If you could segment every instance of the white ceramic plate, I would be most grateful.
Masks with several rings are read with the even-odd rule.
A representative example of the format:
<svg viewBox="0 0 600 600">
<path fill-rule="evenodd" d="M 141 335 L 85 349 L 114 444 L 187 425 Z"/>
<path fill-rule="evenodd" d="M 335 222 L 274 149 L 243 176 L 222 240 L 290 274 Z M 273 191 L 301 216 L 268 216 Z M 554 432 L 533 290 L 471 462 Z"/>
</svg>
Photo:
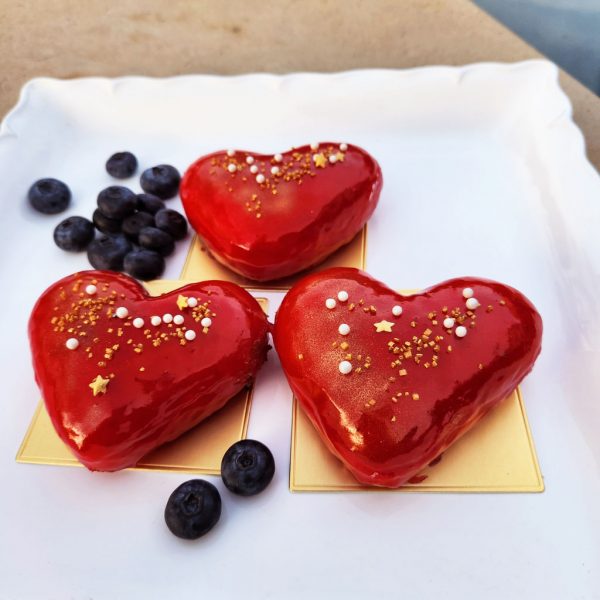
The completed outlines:
<svg viewBox="0 0 600 600">
<path fill-rule="evenodd" d="M 195 76 L 158 80 L 140 78 L 31 81 L 2 127 L 0 139 L 0 219 L 2 306 L 0 357 L 3 409 L 0 425 L 1 494 L 0 499 L 0 598 L 191 598 L 202 597 L 343 598 L 594 598 L 599 592 L 600 498 L 599 373 L 600 179 L 585 158 L 583 138 L 571 120 L 570 105 L 558 86 L 555 66 L 538 61 L 514 65 L 476 65 L 463 68 L 436 67 L 404 71 L 361 71 L 329 75 L 252 75 L 230 78 Z M 70 214 L 91 215 L 97 191 L 111 182 L 102 167 L 111 152 L 129 148 L 145 166 L 167 161 L 183 169 L 202 153 L 233 146 L 269 153 L 318 139 L 349 141 L 367 148 L 381 163 L 385 180 L 381 202 L 369 226 L 368 270 L 395 288 L 418 288 L 456 275 L 480 275 L 516 285 L 534 301 L 545 319 L 544 351 L 523 389 L 547 491 L 542 494 L 489 495 L 375 494 L 291 494 L 288 490 L 291 397 L 274 356 L 258 379 L 249 434 L 272 447 L 278 464 L 274 482 L 262 496 L 244 500 L 223 492 L 224 510 L 220 526 L 196 544 L 185 543 L 168 534 L 161 517 L 170 491 L 184 479 L 180 474 L 133 472 L 94 475 L 84 470 L 15 464 L 15 454 L 38 398 L 30 366 L 26 329 L 28 314 L 39 293 L 55 279 L 88 265 L 84 255 L 67 255 L 52 245 L 52 228 L 63 216 L 34 215 L 24 199 L 30 183 L 41 176 L 54 176 L 70 184 L 75 198 Z M 177 277 L 186 250 L 181 244 L 179 254 L 170 261 L 166 277 Z M 270 294 L 273 310 L 281 296 Z"/>
</svg>

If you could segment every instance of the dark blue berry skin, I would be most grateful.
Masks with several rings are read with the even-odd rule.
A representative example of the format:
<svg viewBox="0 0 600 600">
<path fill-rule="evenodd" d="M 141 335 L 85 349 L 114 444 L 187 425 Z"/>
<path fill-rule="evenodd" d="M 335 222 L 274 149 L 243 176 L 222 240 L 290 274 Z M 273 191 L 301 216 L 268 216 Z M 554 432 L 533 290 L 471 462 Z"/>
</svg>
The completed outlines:
<svg viewBox="0 0 600 600">
<path fill-rule="evenodd" d="M 107 217 L 98 209 L 93 212 L 92 220 L 96 228 L 103 233 L 109 234 L 113 234 L 121 232 L 121 225 L 122 221 L 119 219 L 111 219 Z"/>
<path fill-rule="evenodd" d="M 122 232 L 134 241 L 137 241 L 140 230 L 145 227 L 149 227 L 154 225 L 154 219 L 153 215 L 144 212 L 138 211 L 123 220 L 121 227 Z"/>
<path fill-rule="evenodd" d="M 106 162 L 106 169 L 109 174 L 115 178 L 124 179 L 130 177 L 135 173 L 138 164 L 135 156 L 130 152 L 124 151 L 126 152 L 119 152 L 112 155 Z"/>
<path fill-rule="evenodd" d="M 165 207 L 165 203 L 159 198 L 151 194 L 142 193 L 137 195 L 137 201 L 138 199 L 137 209 L 141 211 L 149 213 L 154 215 L 157 212 Z"/>
<path fill-rule="evenodd" d="M 251 496 L 262 492 L 270 483 L 274 475 L 275 465 L 273 456 L 269 449 L 262 443 L 254 440 L 241 440 L 230 447 L 223 457 L 221 465 L 221 474 L 224 484 L 231 492 L 243 496 Z"/>
<path fill-rule="evenodd" d="M 134 212 L 137 206 L 137 199 L 136 194 L 126 187 L 120 186 L 110 186 L 99 193 L 97 200 L 97 204 L 100 211 L 107 217 L 113 219 L 123 219 Z"/>
<path fill-rule="evenodd" d="M 58 224 L 54 231 L 54 240 L 57 246 L 63 250 L 77 252 L 84 250 L 94 238 L 95 232 L 94 224 L 87 219 L 79 216 L 72 216 L 65 219 Z"/>
<path fill-rule="evenodd" d="M 158 278 L 163 272 L 165 268 L 165 260 L 159 253 L 151 250 L 141 249 L 129 252 L 124 258 L 123 267 L 126 273 L 139 280 L 148 281 Z"/>
<path fill-rule="evenodd" d="M 164 516 L 168 528 L 176 536 L 183 539 L 191 540 L 199 538 L 209 532 L 219 521 L 221 514 L 221 498 L 216 486 L 204 480 L 196 479 L 183 483 L 172 492 L 165 507 Z"/>
<path fill-rule="evenodd" d="M 175 243 L 172 237 L 166 232 L 155 227 L 145 227 L 139 232 L 138 239 L 138 244 L 143 248 L 155 251 L 165 257 L 171 254 L 175 247 Z"/>
<path fill-rule="evenodd" d="M 28 192 L 28 199 L 33 208 L 39 212 L 46 214 L 55 214 L 64 211 L 69 205 L 71 198 L 71 193 L 67 185 L 57 179 L 49 178 L 45 178 L 37 181 L 31 186 Z"/>
<path fill-rule="evenodd" d="M 87 249 L 88 259 L 91 265 L 96 269 L 103 270 L 122 271 L 125 256 L 132 250 L 132 246 L 129 240 L 123 235 L 103 235 L 90 243 Z"/>
<path fill-rule="evenodd" d="M 165 231 L 171 235 L 174 240 L 181 240 L 186 236 L 187 230 L 187 221 L 183 215 L 172 209 L 162 209 L 155 214 L 155 221 L 156 227 Z"/>
<path fill-rule="evenodd" d="M 181 177 L 177 169 L 170 165 L 162 165 L 155 166 L 145 170 L 142 174 L 140 180 L 140 184 L 144 192 L 155 195 L 162 199 L 168 199 L 174 197 L 178 193 Z"/>
</svg>

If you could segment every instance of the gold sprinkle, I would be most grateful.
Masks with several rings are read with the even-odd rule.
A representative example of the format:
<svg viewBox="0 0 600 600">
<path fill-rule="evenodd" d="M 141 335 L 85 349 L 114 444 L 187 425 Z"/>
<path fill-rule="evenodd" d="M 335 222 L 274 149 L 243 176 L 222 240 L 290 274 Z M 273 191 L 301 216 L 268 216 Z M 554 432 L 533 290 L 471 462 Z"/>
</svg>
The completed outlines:
<svg viewBox="0 0 600 600">
<path fill-rule="evenodd" d="M 413 393 L 412 395 L 412 399 L 415 400 L 419 400 L 420 398 L 420 397 L 418 393 Z"/>
<path fill-rule="evenodd" d="M 407 374 L 407 373 L 406 369 L 402 369 L 399 371 L 399 375 L 402 376 L 406 376 Z"/>
<path fill-rule="evenodd" d="M 179 294 L 177 298 L 176 303 L 179 309 L 181 310 L 185 309 L 188 305 L 188 298 L 180 294 Z"/>
<path fill-rule="evenodd" d="M 374 327 L 376 328 L 376 332 L 392 332 L 392 328 L 394 325 L 394 323 L 386 321 L 387 320 L 383 320 L 377 323 L 374 323 Z"/>
<path fill-rule="evenodd" d="M 101 375 L 97 375 L 97 376 L 89 385 L 93 392 L 93 396 L 97 396 L 99 394 L 105 394 L 107 390 L 107 387 L 110 381 L 109 379 L 104 379 Z"/>
<path fill-rule="evenodd" d="M 303 360 L 304 359 L 303 354 L 298 354 L 298 358 L 299 360 Z"/>
<path fill-rule="evenodd" d="M 340 344 L 340 348 L 345 351 L 346 350 L 349 348 L 349 344 L 345 341 Z"/>
</svg>

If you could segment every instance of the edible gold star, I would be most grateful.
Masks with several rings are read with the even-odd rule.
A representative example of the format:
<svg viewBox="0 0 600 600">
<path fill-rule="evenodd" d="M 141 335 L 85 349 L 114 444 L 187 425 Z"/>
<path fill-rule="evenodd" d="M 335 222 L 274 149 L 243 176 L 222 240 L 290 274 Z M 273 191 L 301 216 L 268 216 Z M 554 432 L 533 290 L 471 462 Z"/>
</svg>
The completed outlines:
<svg viewBox="0 0 600 600">
<path fill-rule="evenodd" d="M 394 325 L 394 323 L 386 321 L 387 320 L 383 320 L 377 323 L 374 323 L 374 327 L 376 328 L 376 332 L 392 332 L 392 328 Z"/>
<path fill-rule="evenodd" d="M 313 159 L 316 166 L 317 167 L 324 168 L 327 164 L 327 160 L 323 153 L 319 153 L 319 154 L 314 155 Z"/>
<path fill-rule="evenodd" d="M 345 155 L 341 152 L 338 152 L 336 155 L 337 162 L 344 162 Z"/>
<path fill-rule="evenodd" d="M 179 309 L 181 310 L 185 309 L 188 305 L 188 298 L 180 294 L 178 297 L 176 302 Z"/>
<path fill-rule="evenodd" d="M 89 385 L 93 392 L 93 395 L 96 396 L 101 393 L 104 394 L 106 393 L 107 386 L 110 381 L 109 379 L 105 379 L 99 374 Z"/>
</svg>

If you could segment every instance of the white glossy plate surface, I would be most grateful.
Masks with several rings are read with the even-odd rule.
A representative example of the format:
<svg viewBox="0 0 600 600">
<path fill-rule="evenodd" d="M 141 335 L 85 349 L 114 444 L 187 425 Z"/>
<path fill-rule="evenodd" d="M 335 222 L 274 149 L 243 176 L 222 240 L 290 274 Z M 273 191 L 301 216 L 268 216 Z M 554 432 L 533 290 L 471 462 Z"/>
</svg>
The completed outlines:
<svg viewBox="0 0 600 600">
<path fill-rule="evenodd" d="M 555 66 L 536 61 L 513 65 L 476 65 L 463 68 L 436 67 L 406 71 L 360 71 L 329 75 L 214 77 L 34 80 L 25 87 L 20 102 L 3 123 L 0 136 L 0 279 L 2 292 L 0 366 L 3 414 L 0 420 L 0 598 L 336 598 L 597 598 L 600 593 L 600 400 L 600 178 L 585 158 L 582 136 L 572 121 L 570 105 L 558 86 Z M 364 147 L 381 162 L 385 182 L 380 204 L 369 225 L 367 269 L 394 288 L 421 288 L 453 276 L 476 275 L 501 280 L 523 290 L 538 307 L 545 322 L 543 353 L 522 388 L 546 486 L 544 494 L 473 495 L 417 494 L 291 494 L 288 490 L 291 396 L 274 354 L 258 379 L 248 434 L 272 447 L 278 468 L 270 489 L 252 500 L 232 497 L 214 477 L 225 502 L 219 527 L 197 543 L 184 543 L 168 533 L 161 516 L 168 494 L 185 478 L 180 474 L 137 472 L 95 475 L 84 470 L 15 464 L 14 456 L 39 398 L 30 364 L 26 328 L 29 312 L 38 295 L 55 279 L 87 266 L 85 255 L 68 255 L 52 245 L 52 227 L 68 214 L 91 215 L 98 190 L 112 182 L 102 167 L 109 154 L 126 148 L 134 152 L 143 167 L 166 161 L 182 169 L 203 153 L 232 146 L 272 153 L 318 139 L 348 141 Z M 24 197 L 31 182 L 44 175 L 66 180 L 75 196 L 66 215 L 44 216 L 30 210 Z M 188 243 L 168 263 L 167 278 L 177 278 Z M 269 293 L 273 312 L 282 296 Z"/>
</svg>

